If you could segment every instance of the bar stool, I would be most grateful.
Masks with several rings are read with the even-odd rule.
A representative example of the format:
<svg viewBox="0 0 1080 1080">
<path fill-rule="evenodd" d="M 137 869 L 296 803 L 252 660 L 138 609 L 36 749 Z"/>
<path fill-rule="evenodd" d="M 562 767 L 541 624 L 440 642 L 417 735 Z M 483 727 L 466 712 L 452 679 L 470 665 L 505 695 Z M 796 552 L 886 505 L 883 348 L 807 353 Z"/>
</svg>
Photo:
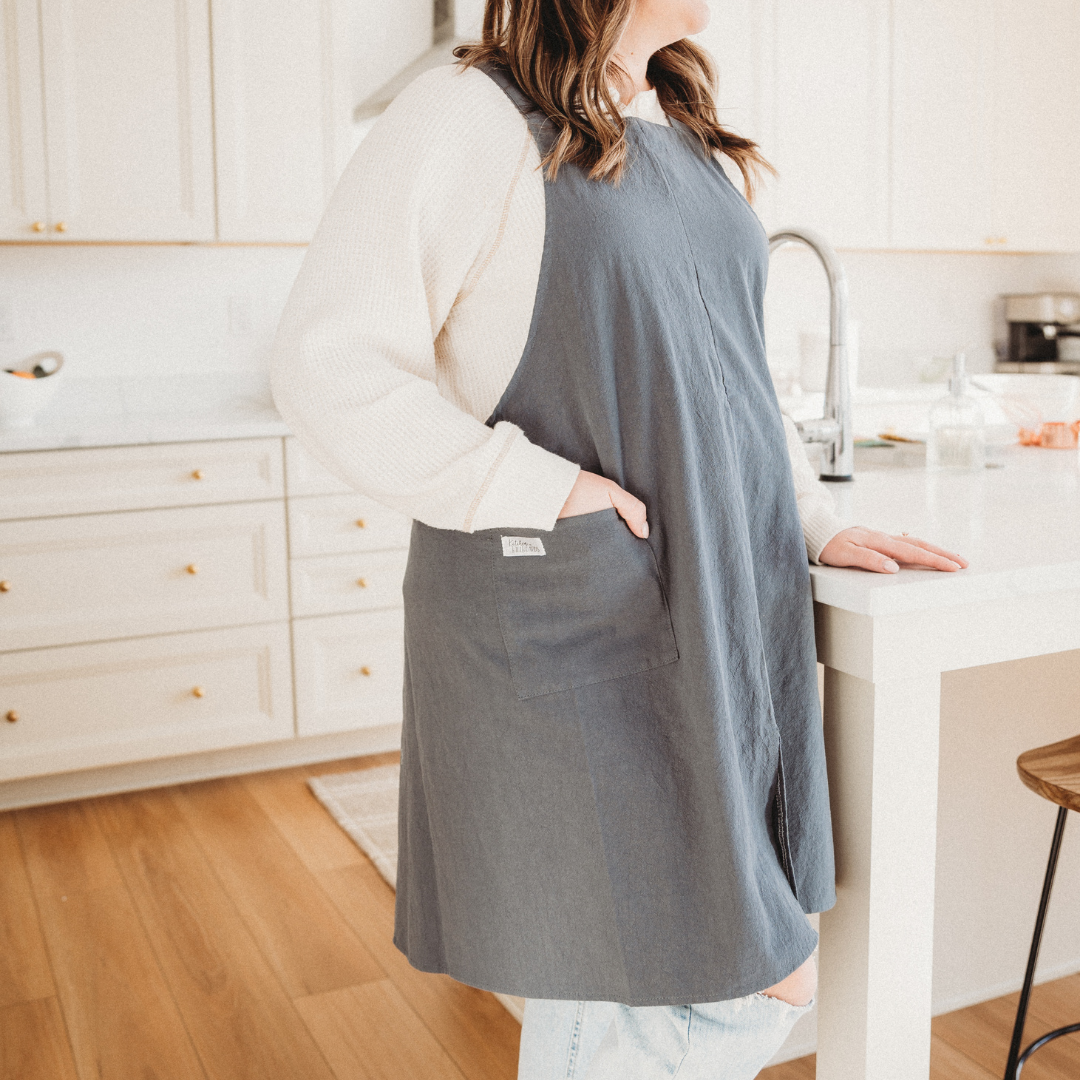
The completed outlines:
<svg viewBox="0 0 1080 1080">
<path fill-rule="evenodd" d="M 1020 997 L 1005 1076 L 1005 1080 L 1018 1080 L 1024 1065 L 1034 1053 L 1056 1038 L 1080 1031 L 1080 1022 L 1051 1031 L 1037 1039 L 1021 1052 L 1026 1015 L 1048 906 L 1061 847 L 1068 810 L 1080 811 L 1080 735 L 1057 743 L 1025 752 L 1017 759 L 1017 768 L 1021 779 L 1026 786 L 1059 807 L 1050 853 L 1022 990 Z"/>
</svg>

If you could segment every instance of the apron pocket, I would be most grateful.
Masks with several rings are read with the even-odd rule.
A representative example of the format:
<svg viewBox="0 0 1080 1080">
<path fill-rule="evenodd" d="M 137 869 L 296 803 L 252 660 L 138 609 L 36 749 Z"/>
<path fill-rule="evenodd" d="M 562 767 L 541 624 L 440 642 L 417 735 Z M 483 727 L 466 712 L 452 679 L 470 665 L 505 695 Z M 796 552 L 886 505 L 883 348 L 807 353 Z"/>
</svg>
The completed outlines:
<svg viewBox="0 0 1080 1080">
<path fill-rule="evenodd" d="M 527 544 L 524 530 L 493 530 L 494 581 L 500 627 L 517 696 L 522 700 L 622 677 L 674 662 L 679 659 L 669 610 L 652 546 L 632 533 L 614 509 L 558 520 L 554 530 Z M 503 537 L 520 538 L 517 544 L 504 543 Z"/>
</svg>

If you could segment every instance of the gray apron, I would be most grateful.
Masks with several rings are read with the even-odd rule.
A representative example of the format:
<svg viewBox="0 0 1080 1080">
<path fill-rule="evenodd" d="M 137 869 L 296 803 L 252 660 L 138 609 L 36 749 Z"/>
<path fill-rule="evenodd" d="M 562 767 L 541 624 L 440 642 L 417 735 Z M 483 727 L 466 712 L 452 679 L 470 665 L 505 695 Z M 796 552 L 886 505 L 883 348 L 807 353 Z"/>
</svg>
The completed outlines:
<svg viewBox="0 0 1080 1080">
<path fill-rule="evenodd" d="M 485 989 L 536 998 L 595 999 L 642 1005 L 708 1002 L 746 995 L 781 980 L 810 956 L 817 939 L 803 915 L 834 904 L 833 859 L 808 568 L 781 417 L 766 364 L 762 309 L 768 264 L 767 239 L 750 207 L 685 127 L 628 119 L 629 164 L 619 185 L 589 180 L 579 167 L 564 165 L 546 188 L 546 237 L 530 333 L 518 368 L 488 423 L 511 420 L 536 444 L 613 480 L 646 502 L 651 534 L 637 539 L 612 509 L 558 521 L 552 532 L 507 528 L 466 533 L 414 524 L 404 588 L 406 659 L 396 943 L 414 965 Z M 543 157 L 553 128 L 501 70 L 488 71 L 526 117 Z"/>
</svg>

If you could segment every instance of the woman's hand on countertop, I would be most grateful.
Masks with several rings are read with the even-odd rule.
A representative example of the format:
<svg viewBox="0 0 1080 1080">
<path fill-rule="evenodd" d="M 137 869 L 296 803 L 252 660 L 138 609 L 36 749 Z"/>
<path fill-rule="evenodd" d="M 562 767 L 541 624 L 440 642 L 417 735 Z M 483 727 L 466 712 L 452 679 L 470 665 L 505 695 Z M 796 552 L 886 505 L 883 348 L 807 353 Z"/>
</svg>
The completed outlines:
<svg viewBox="0 0 1080 1080">
<path fill-rule="evenodd" d="M 597 474 L 581 470 L 566 502 L 558 515 L 560 519 L 602 511 L 613 507 L 624 520 L 635 535 L 641 538 L 648 538 L 649 532 L 645 504 L 612 481 Z"/>
<path fill-rule="evenodd" d="M 818 559 L 821 564 L 842 567 L 856 567 L 880 573 L 897 573 L 902 566 L 918 566 L 950 572 L 966 568 L 969 562 L 961 556 L 944 550 L 928 542 L 905 534 L 895 536 L 863 527 L 852 527 L 842 531 L 832 538 L 819 554 Z"/>
</svg>

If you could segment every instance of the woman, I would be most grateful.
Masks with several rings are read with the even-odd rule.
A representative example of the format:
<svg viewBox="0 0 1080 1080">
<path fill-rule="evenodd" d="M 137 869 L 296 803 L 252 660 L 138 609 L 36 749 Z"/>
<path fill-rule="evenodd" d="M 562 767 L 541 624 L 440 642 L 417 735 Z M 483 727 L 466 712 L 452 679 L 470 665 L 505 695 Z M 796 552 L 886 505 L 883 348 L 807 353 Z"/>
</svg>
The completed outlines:
<svg viewBox="0 0 1080 1080">
<path fill-rule="evenodd" d="M 779 409 L 766 366 L 761 322 L 768 244 L 756 217 L 719 162 L 734 163 L 752 194 L 759 150 L 717 124 L 707 55 L 685 38 L 707 25 L 705 0 L 488 0 L 482 41 L 406 88 L 375 127 L 346 171 L 306 259 L 281 325 L 274 369 L 275 400 L 307 447 L 359 490 L 416 518 L 405 582 L 406 664 L 396 941 L 415 966 L 527 999 L 519 1077 L 753 1077 L 813 997 L 815 936 L 804 916 L 834 902 L 831 836 L 817 689 L 807 558 L 892 574 L 902 562 L 951 571 L 967 564 L 925 542 L 843 526 Z"/>
</svg>

